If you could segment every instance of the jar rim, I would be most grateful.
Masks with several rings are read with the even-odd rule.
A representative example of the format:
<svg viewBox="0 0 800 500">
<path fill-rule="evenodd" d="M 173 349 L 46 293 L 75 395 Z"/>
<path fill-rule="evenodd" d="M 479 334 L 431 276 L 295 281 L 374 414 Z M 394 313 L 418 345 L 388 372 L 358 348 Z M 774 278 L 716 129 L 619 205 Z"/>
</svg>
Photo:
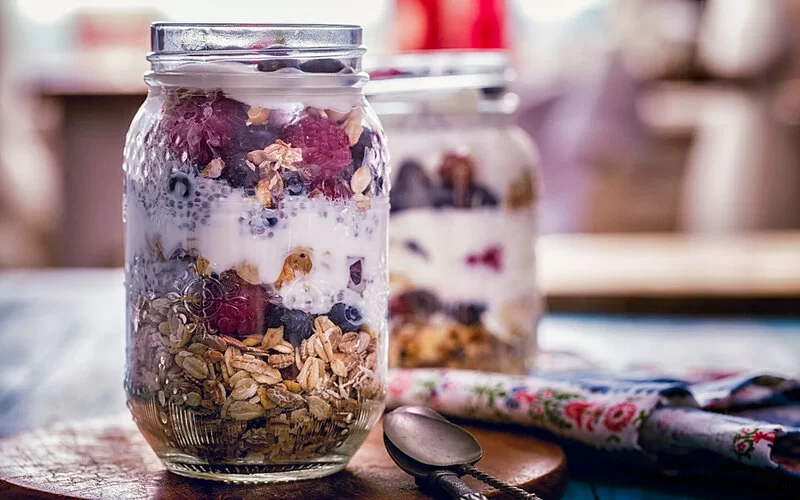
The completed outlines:
<svg viewBox="0 0 800 500">
<path fill-rule="evenodd" d="M 433 91 L 471 89 L 506 89 L 516 76 L 510 65 L 508 54 L 500 50 L 436 50 L 438 51 L 412 52 L 385 57 L 378 56 L 365 59 L 365 69 L 370 75 L 370 81 L 366 87 L 366 94 L 375 97 L 383 97 L 427 91 Z"/>
<path fill-rule="evenodd" d="M 151 51 L 147 58 L 151 60 L 162 55 L 185 55 L 248 53 L 269 56 L 285 57 L 288 50 L 297 54 L 306 51 L 351 53 L 360 55 L 365 51 L 362 45 L 362 28 L 356 25 L 338 24 L 246 24 L 224 23 L 168 23 L 159 22 L 151 24 Z"/>
</svg>

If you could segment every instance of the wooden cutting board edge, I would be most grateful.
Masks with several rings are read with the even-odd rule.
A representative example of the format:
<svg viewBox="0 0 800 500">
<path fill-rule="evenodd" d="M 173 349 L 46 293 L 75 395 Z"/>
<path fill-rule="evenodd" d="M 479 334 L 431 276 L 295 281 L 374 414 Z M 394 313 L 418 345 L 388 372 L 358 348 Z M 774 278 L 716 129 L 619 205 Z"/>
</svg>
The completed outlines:
<svg viewBox="0 0 800 500">
<path fill-rule="evenodd" d="M 420 492 L 412 479 L 392 463 L 383 446 L 381 425 L 377 426 L 343 472 L 323 479 L 270 485 L 238 485 L 182 478 L 166 471 L 152 452 L 129 419 L 118 419 L 62 424 L 50 429 L 33 431 L 0 439 L 0 498 L 18 499 L 119 498 L 203 499 L 232 498 L 250 499 L 335 498 L 389 500 L 424 499 L 431 498 Z M 547 499 L 560 498 L 566 487 L 567 471 L 565 454 L 557 445 L 522 432 L 509 433 L 496 428 L 467 425 L 467 429 L 478 439 L 484 450 L 483 459 L 476 465 L 482 470 Z M 507 498 L 502 493 L 467 476 L 466 483 L 491 498 Z"/>
</svg>

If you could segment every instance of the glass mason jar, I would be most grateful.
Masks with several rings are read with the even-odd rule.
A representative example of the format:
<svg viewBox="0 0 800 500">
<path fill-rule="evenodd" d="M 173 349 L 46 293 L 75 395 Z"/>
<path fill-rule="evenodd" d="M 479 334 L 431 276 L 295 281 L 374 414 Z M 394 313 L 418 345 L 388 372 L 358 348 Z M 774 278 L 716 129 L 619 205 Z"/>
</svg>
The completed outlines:
<svg viewBox="0 0 800 500">
<path fill-rule="evenodd" d="M 534 265 L 535 207 L 537 199 L 537 154 L 529 137 L 513 123 L 518 98 L 506 90 L 511 76 L 505 55 L 497 52 L 447 52 L 410 54 L 380 61 L 366 92 L 388 131 L 393 166 L 391 204 L 390 263 L 391 279 L 389 365 L 397 367 L 443 367 L 517 373 L 529 369 L 536 346 L 536 325 L 539 314 Z"/>
<path fill-rule="evenodd" d="M 124 154 L 125 187 L 127 322 L 127 371 L 125 385 L 130 409 L 141 432 L 169 470 L 187 476 L 247 482 L 278 481 L 324 476 L 342 469 L 382 414 L 385 392 L 388 282 L 387 259 L 387 224 L 389 213 L 387 155 L 380 123 L 363 96 L 361 28 L 341 25 L 221 25 L 153 24 L 148 97 L 131 123 Z"/>
</svg>

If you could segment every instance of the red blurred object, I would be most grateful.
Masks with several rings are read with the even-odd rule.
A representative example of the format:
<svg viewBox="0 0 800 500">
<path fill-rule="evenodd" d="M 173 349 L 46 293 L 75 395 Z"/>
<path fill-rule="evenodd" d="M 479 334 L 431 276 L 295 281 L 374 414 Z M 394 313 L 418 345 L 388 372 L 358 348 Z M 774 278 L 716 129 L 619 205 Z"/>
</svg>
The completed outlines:
<svg viewBox="0 0 800 500">
<path fill-rule="evenodd" d="M 402 51 L 415 50 L 460 49 L 497 49 L 505 47 L 505 0 L 397 0 L 398 49 Z"/>
</svg>

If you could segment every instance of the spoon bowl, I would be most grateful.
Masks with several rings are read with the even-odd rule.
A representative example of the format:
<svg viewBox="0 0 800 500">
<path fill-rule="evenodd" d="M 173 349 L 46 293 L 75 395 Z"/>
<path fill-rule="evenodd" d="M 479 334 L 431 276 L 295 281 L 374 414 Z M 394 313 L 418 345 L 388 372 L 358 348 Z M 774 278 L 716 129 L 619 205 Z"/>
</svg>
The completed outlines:
<svg viewBox="0 0 800 500">
<path fill-rule="evenodd" d="M 436 418 L 414 411 L 396 411 L 384 416 L 384 433 L 387 440 L 399 451 L 410 458 L 424 465 L 435 467 L 451 467 L 463 464 L 473 464 L 480 460 L 482 453 L 479 443 L 469 432 L 449 422 L 442 417 Z"/>
</svg>

